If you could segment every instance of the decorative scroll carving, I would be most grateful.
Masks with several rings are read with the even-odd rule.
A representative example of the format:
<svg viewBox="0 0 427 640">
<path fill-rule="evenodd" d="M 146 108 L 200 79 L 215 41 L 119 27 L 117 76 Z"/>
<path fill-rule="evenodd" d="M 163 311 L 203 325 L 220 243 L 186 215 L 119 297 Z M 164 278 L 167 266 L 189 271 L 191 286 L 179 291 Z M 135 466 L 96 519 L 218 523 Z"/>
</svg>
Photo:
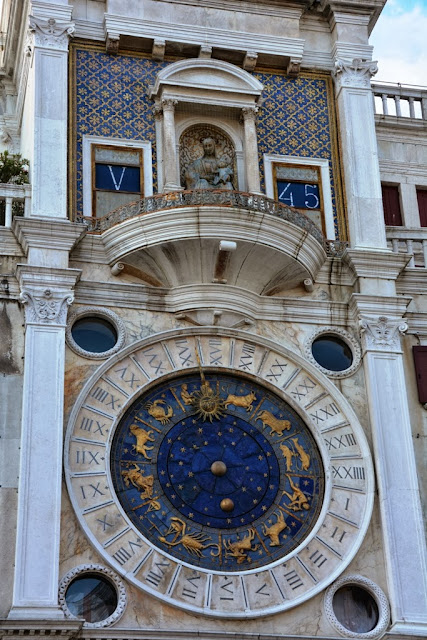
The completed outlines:
<svg viewBox="0 0 427 640">
<path fill-rule="evenodd" d="M 20 296 L 21 303 L 25 305 L 26 323 L 65 325 L 67 316 L 68 308 L 72 303 L 74 299 L 73 295 L 70 291 L 58 290 L 47 288 L 40 288 L 32 290 L 24 289 Z"/>
<path fill-rule="evenodd" d="M 235 157 L 234 146 L 226 134 L 214 126 L 208 125 L 195 125 L 186 130 L 182 135 L 180 141 L 181 184 L 185 185 L 186 189 L 223 189 L 232 190 L 235 173 Z"/>
<path fill-rule="evenodd" d="M 378 319 L 368 318 L 362 318 L 359 323 L 361 335 L 363 340 L 365 349 L 372 349 L 380 351 L 400 351 L 400 334 L 407 332 L 408 326 L 403 320 L 396 320 L 390 319 L 381 315 Z"/>
<path fill-rule="evenodd" d="M 370 89 L 370 79 L 377 73 L 378 69 L 377 62 L 373 61 L 364 60 L 360 58 L 356 58 L 349 62 L 338 60 L 335 63 L 335 68 L 333 72 L 333 76 L 337 86 L 353 87 Z"/>
<path fill-rule="evenodd" d="M 53 18 L 46 19 L 30 16 L 29 19 L 29 31 L 34 34 L 34 42 L 36 46 L 67 51 L 69 37 L 73 36 L 76 25 L 72 22 L 58 21 Z"/>
</svg>

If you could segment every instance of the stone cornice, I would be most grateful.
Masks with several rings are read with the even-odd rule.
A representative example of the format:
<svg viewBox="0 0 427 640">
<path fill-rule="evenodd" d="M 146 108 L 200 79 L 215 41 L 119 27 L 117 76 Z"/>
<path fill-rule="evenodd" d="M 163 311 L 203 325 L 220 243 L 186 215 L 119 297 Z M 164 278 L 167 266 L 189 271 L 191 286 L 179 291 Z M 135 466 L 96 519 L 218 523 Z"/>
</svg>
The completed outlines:
<svg viewBox="0 0 427 640">
<path fill-rule="evenodd" d="M 194 25 L 175 24 L 172 32 L 170 25 L 163 22 L 124 17 L 105 13 L 105 36 L 116 39 L 123 35 L 139 37 L 143 34 L 145 38 L 167 40 L 176 42 L 185 43 L 201 46 L 207 40 L 211 46 L 229 50 L 244 51 L 249 50 L 270 55 L 277 55 L 301 60 L 304 47 L 304 40 L 300 38 L 289 38 L 269 35 L 267 39 L 260 33 L 252 33 L 207 27 L 202 30 L 197 30 Z"/>
<path fill-rule="evenodd" d="M 361 315 L 374 317 L 385 316 L 389 318 L 397 319 L 401 320 L 406 313 L 407 308 L 413 298 L 405 296 L 387 296 L 359 294 L 355 293 L 351 297 L 349 305 L 349 314 L 356 322 Z"/>
<path fill-rule="evenodd" d="M 313 324 L 332 324 L 344 327 L 348 325 L 348 308 L 346 303 L 314 298 L 310 296 L 292 297 L 271 297 L 261 296 L 247 290 L 228 285 L 212 284 L 183 286 L 172 289 L 148 287 L 144 285 L 115 282 L 97 282 L 81 280 L 77 285 L 75 291 L 75 303 L 119 308 L 145 309 L 170 313 L 180 313 L 197 310 L 210 309 L 240 313 L 252 320 L 267 320 Z"/>
<path fill-rule="evenodd" d="M 77 242 L 86 232 L 86 225 L 73 223 L 64 219 L 14 217 L 12 228 L 16 238 L 27 255 L 29 248 L 47 249 L 50 250 L 54 248 L 64 251 L 70 251 Z"/>
<path fill-rule="evenodd" d="M 343 261 L 353 270 L 357 277 L 366 278 L 376 278 L 390 280 L 396 280 L 410 260 L 411 256 L 406 254 L 398 254 L 387 251 L 382 252 L 378 251 L 347 249 L 343 257 Z"/>
<path fill-rule="evenodd" d="M 375 123 L 377 132 L 381 132 L 384 128 L 384 134 L 387 130 L 396 131 L 396 129 L 413 131 L 415 136 L 417 132 L 423 132 L 427 131 L 427 122 L 421 118 L 399 117 L 392 115 L 375 114 Z M 425 144 L 425 140 L 419 139 L 417 144 Z"/>
<path fill-rule="evenodd" d="M 268 6 L 268 15 L 275 17 L 293 19 L 299 19 L 306 7 L 310 4 L 309 0 L 297 0 L 287 3 L 287 7 L 283 6 L 281 0 L 254 0 L 256 1 L 246 0 L 245 2 L 233 0 L 198 0 L 198 5 L 208 8 L 236 12 L 240 12 L 265 15 Z M 158 0 L 162 2 L 194 6 L 194 0 Z"/>
<path fill-rule="evenodd" d="M 396 290 L 398 294 L 409 295 L 414 295 L 427 294 L 427 269 L 419 268 L 406 268 L 397 281 L 396 286 Z"/>
</svg>

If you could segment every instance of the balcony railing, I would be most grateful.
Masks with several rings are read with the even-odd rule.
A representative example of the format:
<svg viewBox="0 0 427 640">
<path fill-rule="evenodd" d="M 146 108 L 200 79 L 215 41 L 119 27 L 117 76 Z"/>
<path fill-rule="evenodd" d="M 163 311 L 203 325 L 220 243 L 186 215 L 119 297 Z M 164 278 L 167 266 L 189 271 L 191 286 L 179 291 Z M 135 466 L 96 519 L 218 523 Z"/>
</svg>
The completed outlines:
<svg viewBox="0 0 427 640">
<path fill-rule="evenodd" d="M 418 267 L 423 268 L 427 268 L 427 228 L 387 227 L 386 234 L 389 248 L 395 253 L 406 254 L 410 258 L 407 266 L 413 268 Z"/>
<path fill-rule="evenodd" d="M 102 217 L 97 219 L 85 217 L 78 218 L 76 222 L 83 222 L 87 225 L 90 232 L 103 232 L 124 221 L 138 216 L 166 210 L 188 207 L 201 207 L 206 206 L 239 208 L 273 216 L 289 222 L 301 228 L 313 237 L 324 247 L 327 254 L 338 257 L 343 253 L 347 243 L 325 240 L 320 230 L 309 218 L 299 211 L 263 195 L 217 189 L 211 190 L 180 191 L 150 196 L 139 201 L 122 206 Z"/>
<path fill-rule="evenodd" d="M 427 121 L 427 88 L 407 86 L 399 84 L 383 83 L 372 83 L 372 88 L 374 96 L 375 113 L 384 116 L 393 116 L 399 118 L 409 118 L 423 121 Z"/>
<path fill-rule="evenodd" d="M 0 226 L 11 227 L 13 217 L 18 216 L 24 216 L 28 217 L 30 215 L 31 199 L 31 185 L 27 184 L 19 185 L 7 183 L 9 184 L 0 184 Z"/>
</svg>

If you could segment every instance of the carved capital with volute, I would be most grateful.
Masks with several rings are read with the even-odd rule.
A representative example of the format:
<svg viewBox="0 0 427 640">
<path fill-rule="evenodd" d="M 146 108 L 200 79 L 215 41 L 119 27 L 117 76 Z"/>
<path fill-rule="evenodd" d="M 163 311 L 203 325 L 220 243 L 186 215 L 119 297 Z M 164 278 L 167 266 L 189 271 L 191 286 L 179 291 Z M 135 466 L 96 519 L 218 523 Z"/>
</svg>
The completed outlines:
<svg viewBox="0 0 427 640">
<path fill-rule="evenodd" d="M 370 89 L 370 80 L 378 71 L 377 61 L 373 61 L 365 60 L 361 58 L 356 58 L 351 61 L 352 62 L 339 59 L 335 61 L 335 67 L 332 73 L 337 88 L 346 87 Z"/>
<path fill-rule="evenodd" d="M 75 28 L 74 22 L 59 21 L 54 18 L 50 18 L 46 19 L 41 17 L 29 16 L 29 32 L 33 37 L 34 45 L 39 47 L 67 51 L 68 49 L 69 38 L 73 36 Z"/>
<path fill-rule="evenodd" d="M 401 346 L 400 337 L 408 330 L 408 325 L 403 319 L 389 318 L 385 316 L 373 317 L 362 316 L 359 322 L 360 332 L 364 351 L 397 352 L 401 352 Z"/>
<path fill-rule="evenodd" d="M 174 112 L 176 106 L 177 106 L 178 102 L 177 100 L 169 98 L 165 98 L 167 99 L 162 99 L 161 103 L 163 112 L 164 113 L 168 111 L 170 112 Z"/>
<path fill-rule="evenodd" d="M 252 107 L 243 107 L 241 111 L 242 115 L 244 121 L 250 121 L 254 123 L 256 122 L 257 112 L 258 114 L 259 109 L 256 105 Z"/>
<path fill-rule="evenodd" d="M 20 301 L 24 305 L 26 322 L 31 324 L 50 325 L 61 325 L 65 326 L 69 306 L 73 303 L 74 297 L 70 290 L 38 287 L 29 288 L 23 289 L 20 296 Z"/>
</svg>

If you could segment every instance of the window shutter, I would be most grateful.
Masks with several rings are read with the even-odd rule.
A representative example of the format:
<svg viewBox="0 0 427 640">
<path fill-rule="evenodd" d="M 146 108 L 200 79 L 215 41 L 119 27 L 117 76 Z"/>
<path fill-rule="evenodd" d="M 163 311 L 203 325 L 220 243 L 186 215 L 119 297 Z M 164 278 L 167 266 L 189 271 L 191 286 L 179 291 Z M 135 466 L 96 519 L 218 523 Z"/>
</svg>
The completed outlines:
<svg viewBox="0 0 427 640">
<path fill-rule="evenodd" d="M 400 207 L 400 201 L 398 187 L 396 186 L 382 185 L 382 193 L 385 224 L 392 226 L 402 226 L 402 219 Z"/>
<path fill-rule="evenodd" d="M 417 196 L 419 212 L 420 219 L 420 223 L 422 227 L 427 227 L 427 189 L 417 189 Z"/>
<path fill-rule="evenodd" d="M 414 362 L 417 382 L 419 401 L 424 404 L 427 403 L 427 346 L 414 346 L 413 349 Z"/>
</svg>

